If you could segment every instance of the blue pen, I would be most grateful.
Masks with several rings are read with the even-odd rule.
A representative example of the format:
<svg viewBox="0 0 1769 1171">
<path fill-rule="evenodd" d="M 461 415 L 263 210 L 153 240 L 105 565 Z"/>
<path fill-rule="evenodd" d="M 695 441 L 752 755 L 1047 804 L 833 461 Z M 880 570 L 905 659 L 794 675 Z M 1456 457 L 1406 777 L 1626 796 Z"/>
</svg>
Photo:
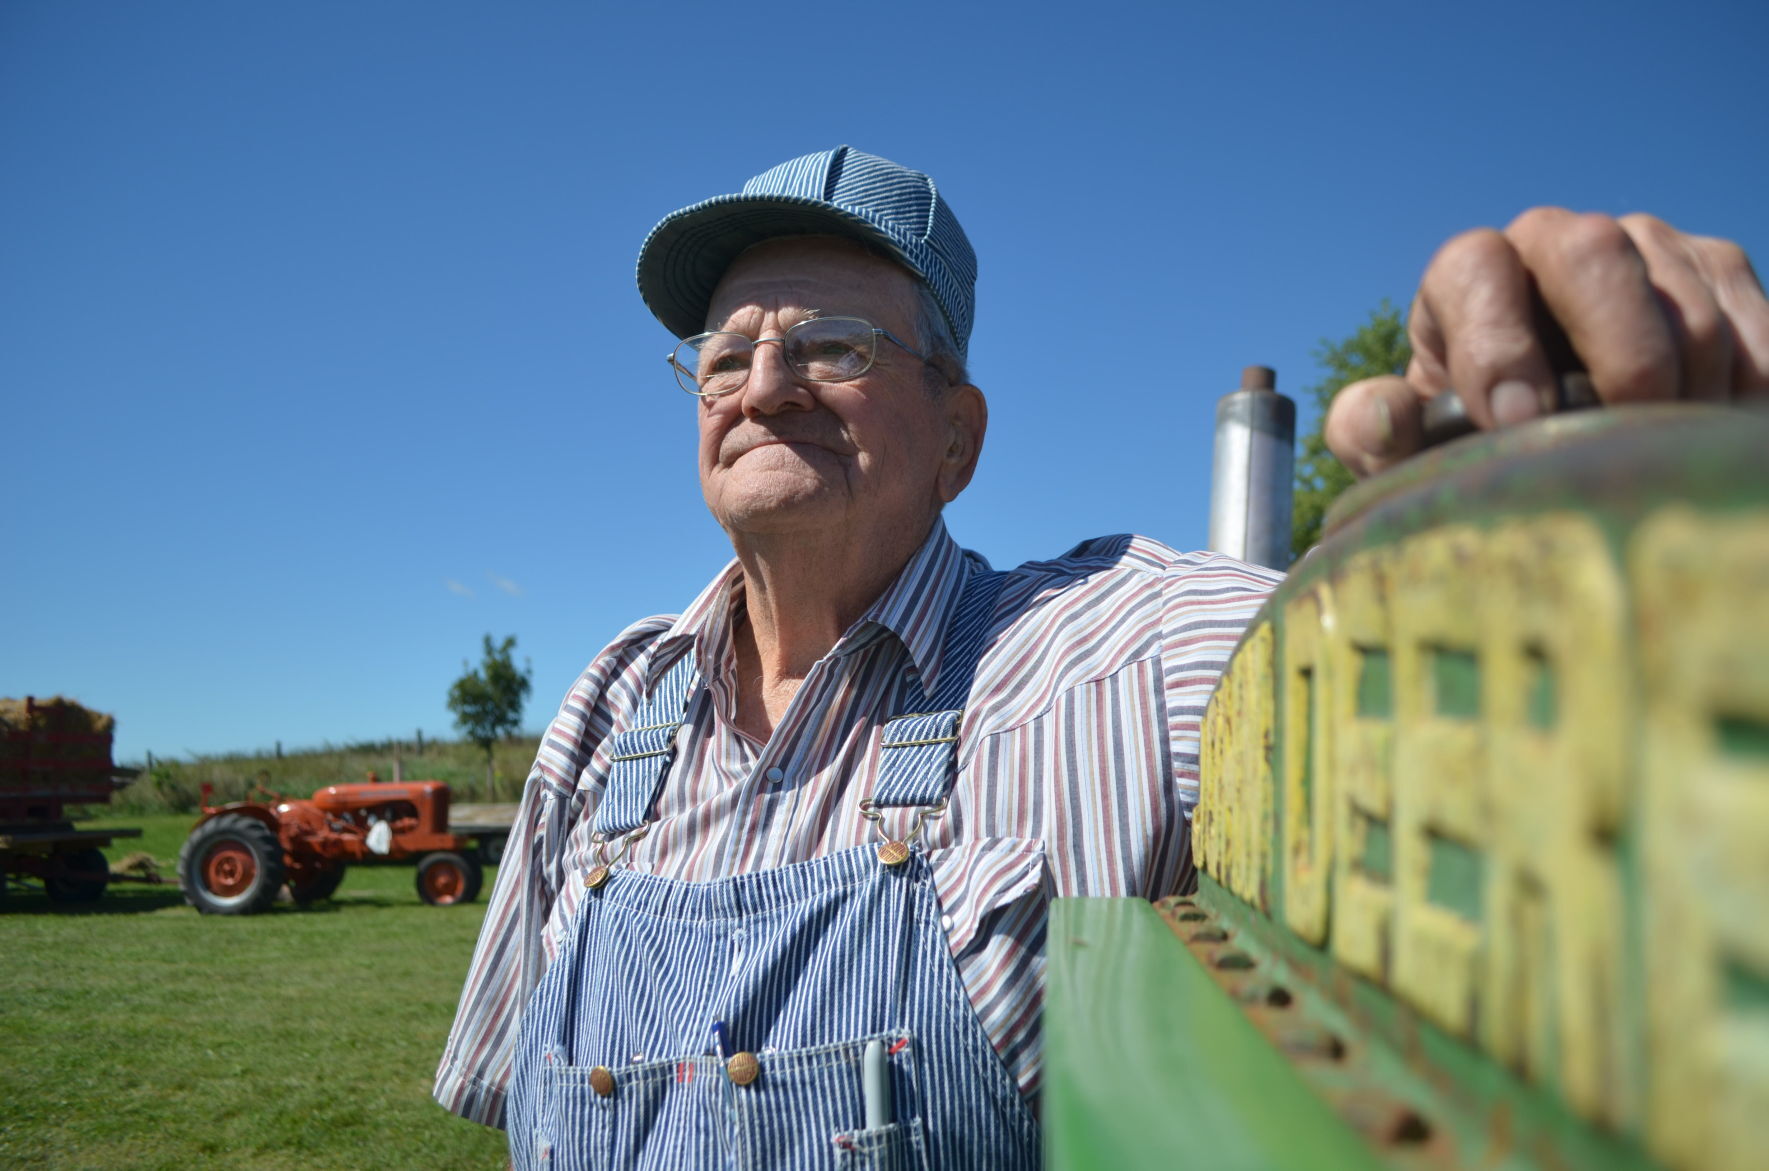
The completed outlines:
<svg viewBox="0 0 1769 1171">
<path fill-rule="evenodd" d="M 725 1022 L 716 1019 L 712 1024 L 712 1034 L 715 1051 L 720 1060 L 728 1060 L 731 1053 L 731 1048 L 728 1030 Z"/>
</svg>

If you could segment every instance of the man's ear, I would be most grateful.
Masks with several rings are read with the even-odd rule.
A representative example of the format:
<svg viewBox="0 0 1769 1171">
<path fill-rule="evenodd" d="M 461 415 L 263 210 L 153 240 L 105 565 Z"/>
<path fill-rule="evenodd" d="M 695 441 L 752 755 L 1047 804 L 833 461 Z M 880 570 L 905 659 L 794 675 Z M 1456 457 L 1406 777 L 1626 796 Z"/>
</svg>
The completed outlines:
<svg viewBox="0 0 1769 1171">
<path fill-rule="evenodd" d="M 965 489 L 974 473 L 982 448 L 988 421 L 988 409 L 984 393 L 974 385 L 962 384 L 948 388 L 942 410 L 948 429 L 948 445 L 942 461 L 938 486 L 942 502 L 951 502 Z"/>
</svg>

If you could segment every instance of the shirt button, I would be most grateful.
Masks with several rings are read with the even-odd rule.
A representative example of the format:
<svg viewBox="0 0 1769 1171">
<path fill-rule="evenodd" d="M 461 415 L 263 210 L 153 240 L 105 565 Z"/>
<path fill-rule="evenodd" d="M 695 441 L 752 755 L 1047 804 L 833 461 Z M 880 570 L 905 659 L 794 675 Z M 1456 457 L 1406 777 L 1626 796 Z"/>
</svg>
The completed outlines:
<svg viewBox="0 0 1769 1171">
<path fill-rule="evenodd" d="M 785 772 L 780 768 L 775 766 L 769 768 L 765 771 L 764 776 L 768 783 L 772 785 L 779 785 L 785 780 Z"/>
<path fill-rule="evenodd" d="M 590 1071 L 589 1080 L 591 1087 L 597 1095 L 604 1097 L 611 1095 L 615 1088 L 614 1078 L 610 1070 L 604 1066 L 596 1066 Z"/>
<path fill-rule="evenodd" d="M 949 914 L 941 914 L 940 923 L 942 930 L 950 933 L 953 926 L 953 917 Z"/>
</svg>

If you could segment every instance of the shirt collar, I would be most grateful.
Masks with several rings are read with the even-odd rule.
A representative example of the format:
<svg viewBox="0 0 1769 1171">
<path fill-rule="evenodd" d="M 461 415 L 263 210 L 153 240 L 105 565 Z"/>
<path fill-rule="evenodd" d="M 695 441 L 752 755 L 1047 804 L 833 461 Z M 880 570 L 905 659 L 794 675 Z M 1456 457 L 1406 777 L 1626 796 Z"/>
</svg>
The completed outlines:
<svg viewBox="0 0 1769 1171">
<path fill-rule="evenodd" d="M 961 548 L 948 534 L 943 521 L 937 518 L 928 536 L 897 577 L 832 649 L 831 655 L 844 655 L 873 641 L 887 631 L 902 642 L 925 690 L 931 693 L 938 680 L 946 620 L 970 572 L 989 569 L 986 560 Z M 740 564 L 734 559 L 701 592 L 659 640 L 643 682 L 647 692 L 690 646 L 696 652 L 703 675 L 725 674 L 734 663 L 731 615 L 744 590 Z"/>
<path fill-rule="evenodd" d="M 943 521 L 937 518 L 926 540 L 896 578 L 837 647 L 834 653 L 843 653 L 871 641 L 872 632 L 887 631 L 903 642 L 924 690 L 931 693 L 938 679 L 946 622 L 968 576 L 976 568 L 988 568 L 981 558 L 960 548 L 947 532 Z"/>
</svg>

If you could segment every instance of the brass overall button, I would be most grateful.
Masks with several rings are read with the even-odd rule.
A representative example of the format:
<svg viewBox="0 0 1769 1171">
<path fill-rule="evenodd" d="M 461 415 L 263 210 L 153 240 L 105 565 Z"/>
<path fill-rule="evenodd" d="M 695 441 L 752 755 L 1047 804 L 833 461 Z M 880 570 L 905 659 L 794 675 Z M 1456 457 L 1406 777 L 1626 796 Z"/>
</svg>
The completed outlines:
<svg viewBox="0 0 1769 1171">
<path fill-rule="evenodd" d="M 759 1075 L 759 1063 L 755 1054 L 744 1050 L 729 1058 L 726 1064 L 727 1073 L 732 1083 L 738 1086 L 745 1086 L 754 1082 Z"/>
<path fill-rule="evenodd" d="M 596 1066 L 590 1071 L 589 1078 L 590 1087 L 600 1096 L 605 1097 L 612 1095 L 615 1088 L 615 1080 L 610 1070 L 604 1066 Z"/>
<path fill-rule="evenodd" d="M 586 874 L 584 880 L 585 888 L 593 890 L 598 889 L 605 884 L 609 876 L 609 867 L 599 864 L 590 869 Z"/>
<path fill-rule="evenodd" d="M 877 856 L 881 863 L 887 866 L 894 867 L 903 864 L 910 857 L 910 847 L 903 841 L 888 841 L 878 848 Z"/>
</svg>

